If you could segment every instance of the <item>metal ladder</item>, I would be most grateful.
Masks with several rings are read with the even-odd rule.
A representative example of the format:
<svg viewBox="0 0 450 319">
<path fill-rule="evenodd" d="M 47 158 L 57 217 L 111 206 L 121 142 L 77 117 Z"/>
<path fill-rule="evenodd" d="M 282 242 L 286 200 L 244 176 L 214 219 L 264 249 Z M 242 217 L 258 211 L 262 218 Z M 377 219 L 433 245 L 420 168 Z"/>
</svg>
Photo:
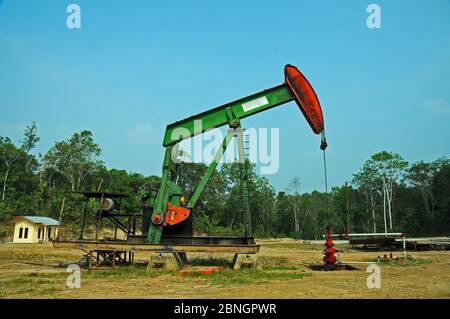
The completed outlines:
<svg viewBox="0 0 450 319">
<path fill-rule="evenodd" d="M 241 186 L 242 200 L 244 211 L 244 222 L 246 230 L 245 231 L 247 237 L 252 237 L 252 225 L 250 209 L 249 201 L 248 188 L 248 184 L 249 146 L 249 139 L 247 134 L 244 134 L 245 130 L 242 128 L 242 137 L 238 137 L 238 150 L 239 154 L 242 154 L 242 158 L 243 162 L 239 161 L 240 170 Z M 241 155 L 239 157 L 241 160 Z"/>
</svg>

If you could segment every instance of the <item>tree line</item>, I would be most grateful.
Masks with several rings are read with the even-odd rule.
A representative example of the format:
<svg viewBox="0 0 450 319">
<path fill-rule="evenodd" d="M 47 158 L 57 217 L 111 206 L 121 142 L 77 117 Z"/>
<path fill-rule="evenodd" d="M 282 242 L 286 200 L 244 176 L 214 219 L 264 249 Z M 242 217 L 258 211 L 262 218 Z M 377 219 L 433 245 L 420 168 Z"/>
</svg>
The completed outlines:
<svg viewBox="0 0 450 319">
<path fill-rule="evenodd" d="M 315 191 L 307 193 L 301 191 L 301 178 L 294 176 L 283 191 L 276 192 L 266 177 L 258 175 L 254 163 L 248 163 L 249 193 L 254 235 L 258 237 L 288 237 L 308 239 L 320 239 L 327 224 L 332 225 L 334 232 L 404 232 L 411 236 L 450 235 L 450 162 L 448 158 L 442 157 L 430 162 L 421 161 L 409 163 L 398 153 L 382 151 L 371 156 L 344 185 L 333 187 L 329 193 Z M 81 196 L 73 192 L 84 190 L 126 193 L 131 195 L 121 206 L 128 212 L 139 212 L 139 204 L 133 193 L 143 183 L 158 183 L 159 176 L 145 176 L 139 173 L 107 168 L 101 160 L 101 149 L 90 131 L 75 132 L 69 139 L 55 142 L 46 154 L 33 155 L 32 151 L 39 141 L 36 124 L 32 122 L 24 131 L 23 138 L 15 144 L 9 137 L 0 136 L 0 180 L 1 186 L 0 221 L 7 222 L 17 215 L 33 215 L 48 216 L 60 220 L 68 227 L 78 228 L 81 217 L 82 208 Z M 240 196 L 239 163 L 223 163 L 213 175 L 194 212 L 196 232 L 214 235 L 242 235 L 244 231 L 244 216 Z M 189 199 L 207 167 L 204 163 L 180 163 L 178 183 Z M 95 218 L 92 212 L 88 217 L 91 221 Z"/>
</svg>

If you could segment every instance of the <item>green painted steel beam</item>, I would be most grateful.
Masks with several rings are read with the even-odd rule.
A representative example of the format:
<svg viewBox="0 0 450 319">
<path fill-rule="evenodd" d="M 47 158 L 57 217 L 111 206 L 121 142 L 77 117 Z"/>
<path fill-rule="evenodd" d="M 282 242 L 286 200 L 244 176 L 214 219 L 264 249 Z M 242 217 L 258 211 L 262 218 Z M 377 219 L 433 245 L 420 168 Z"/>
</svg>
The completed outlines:
<svg viewBox="0 0 450 319">
<path fill-rule="evenodd" d="M 233 127 L 239 126 L 239 120 L 255 114 L 294 100 L 294 96 L 289 88 L 286 84 L 284 84 L 265 90 L 207 111 L 173 123 L 167 126 L 162 146 L 166 147 L 200 134 L 209 129 L 220 127 L 227 124 Z"/>
<path fill-rule="evenodd" d="M 195 205 L 203 192 L 208 183 L 218 164 L 225 151 L 233 137 L 233 129 L 229 129 L 225 137 L 221 146 L 216 153 L 214 158 L 207 169 L 195 190 L 195 191 L 187 205 L 187 208 L 192 209 Z"/>
<path fill-rule="evenodd" d="M 155 203 L 156 204 L 151 217 L 150 227 L 148 233 L 147 238 L 147 242 L 153 244 L 159 244 L 162 234 L 162 226 L 164 219 L 165 214 L 168 200 L 168 185 L 171 162 L 172 147 L 166 148 L 163 164 L 163 168 L 161 180 Z M 154 217 L 159 214 L 161 217 L 161 221 L 157 224 L 154 223 Z"/>
</svg>

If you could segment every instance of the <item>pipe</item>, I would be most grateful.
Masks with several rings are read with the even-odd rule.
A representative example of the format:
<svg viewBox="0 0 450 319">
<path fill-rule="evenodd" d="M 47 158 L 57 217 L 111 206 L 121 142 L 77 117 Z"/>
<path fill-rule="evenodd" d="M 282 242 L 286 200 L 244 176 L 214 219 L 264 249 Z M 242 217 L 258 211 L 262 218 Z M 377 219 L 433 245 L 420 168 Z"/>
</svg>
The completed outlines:
<svg viewBox="0 0 450 319">
<path fill-rule="evenodd" d="M 395 236 L 404 236 L 404 234 L 402 233 L 357 233 L 353 234 L 332 234 L 332 236 L 341 236 L 345 237 L 356 236 L 384 236 L 388 235 Z M 325 237 L 325 235 L 322 236 Z"/>
</svg>

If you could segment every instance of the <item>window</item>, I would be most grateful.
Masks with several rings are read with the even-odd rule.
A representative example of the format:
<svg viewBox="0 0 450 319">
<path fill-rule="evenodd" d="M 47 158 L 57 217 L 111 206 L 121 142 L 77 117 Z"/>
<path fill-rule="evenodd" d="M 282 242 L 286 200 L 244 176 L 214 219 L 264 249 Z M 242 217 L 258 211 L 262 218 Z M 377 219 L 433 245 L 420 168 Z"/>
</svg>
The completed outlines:
<svg viewBox="0 0 450 319">
<path fill-rule="evenodd" d="M 51 228 L 48 228 L 48 239 L 52 238 L 51 237 Z"/>
<path fill-rule="evenodd" d="M 19 232 L 19 237 L 17 238 L 21 239 L 23 235 L 23 227 L 20 227 Z"/>
<path fill-rule="evenodd" d="M 26 227 L 25 230 L 24 234 L 24 238 L 27 239 L 28 237 L 28 227 Z"/>
</svg>

